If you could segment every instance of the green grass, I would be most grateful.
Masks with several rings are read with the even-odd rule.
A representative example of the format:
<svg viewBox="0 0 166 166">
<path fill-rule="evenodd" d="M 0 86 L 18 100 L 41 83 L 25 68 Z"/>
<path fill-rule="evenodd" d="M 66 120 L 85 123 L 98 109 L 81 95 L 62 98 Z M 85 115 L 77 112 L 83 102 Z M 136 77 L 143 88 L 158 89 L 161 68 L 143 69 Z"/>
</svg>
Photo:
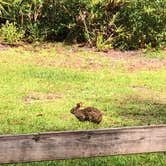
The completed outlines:
<svg viewBox="0 0 166 166">
<path fill-rule="evenodd" d="M 161 124 L 166 124 L 166 69 L 160 68 L 153 70 L 137 70 L 131 71 L 127 69 L 123 60 L 119 61 L 114 61 L 109 57 L 83 49 L 74 48 L 60 44 L 49 44 L 35 47 L 31 45 L 0 51 L 0 69 L 1 73 L 0 82 L 0 134 L 7 134 L 26 133 L 69 130 L 102 128 L 126 126 L 131 126 Z M 98 166 L 102 165 L 119 166 L 163 166 L 166 161 L 166 155 L 162 154 L 151 154 L 107 157 L 101 158 L 60 161 L 35 163 L 27 164 L 19 164 L 28 166 L 39 165 L 51 165 L 62 166 L 60 165 L 70 166 L 74 165 L 85 166 L 93 165 Z M 75 106 L 76 103 L 81 101 L 86 105 L 92 105 L 102 110 L 104 117 L 103 122 L 99 125 L 94 124 L 87 122 L 80 122 L 70 113 L 70 109 Z M 43 116 L 38 116 L 39 113 Z"/>
<path fill-rule="evenodd" d="M 165 59 L 166 57 L 166 52 L 157 51 L 154 51 L 150 52 L 145 53 L 145 55 L 144 56 L 148 58 L 154 58 L 161 59 Z"/>
</svg>

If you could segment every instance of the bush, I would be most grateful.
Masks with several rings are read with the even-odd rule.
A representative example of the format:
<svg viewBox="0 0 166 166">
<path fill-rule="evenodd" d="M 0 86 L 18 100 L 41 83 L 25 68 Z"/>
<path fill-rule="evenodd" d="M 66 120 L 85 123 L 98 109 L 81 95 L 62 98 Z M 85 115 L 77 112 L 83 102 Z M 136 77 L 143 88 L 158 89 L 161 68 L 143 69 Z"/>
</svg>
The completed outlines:
<svg viewBox="0 0 166 166">
<path fill-rule="evenodd" d="M 15 24 L 16 23 L 9 23 L 9 21 L 7 21 L 6 24 L 3 24 L 0 30 L 1 36 L 5 43 L 10 44 L 17 44 L 24 36 L 24 31 L 17 28 Z"/>
<path fill-rule="evenodd" d="M 107 48 L 108 47 L 112 47 L 112 41 L 113 39 L 116 35 L 117 26 L 116 26 L 115 22 L 117 18 L 117 14 L 121 8 L 125 5 L 126 1 L 124 0 L 104 0 L 102 1 L 94 1 L 94 3 L 90 3 L 88 6 L 87 11 L 87 16 L 84 21 L 85 21 L 84 25 L 84 27 L 86 23 L 85 34 L 85 35 L 88 34 L 89 39 L 88 39 L 93 45 L 98 46 L 98 45 L 102 40 L 102 46 L 103 48 L 105 44 Z"/>
<path fill-rule="evenodd" d="M 166 1 L 164 0 L 134 0 L 124 5 L 124 7 L 119 10 L 117 18 L 115 22 L 116 26 L 121 28 L 117 32 L 116 36 L 113 41 L 113 45 L 116 47 L 119 47 L 123 49 L 133 49 L 149 47 L 156 47 L 160 45 L 160 43 L 166 40 L 165 36 L 166 28 Z"/>
<path fill-rule="evenodd" d="M 113 47 L 124 49 L 133 49 L 149 47 L 158 47 L 162 43 L 166 43 L 166 0 L 92 0 L 50 0 L 22 1 L 24 0 L 14 1 L 8 0 L 12 4 L 5 10 L 9 10 L 4 14 L 4 18 L 8 18 L 12 22 L 16 22 L 18 26 L 22 27 L 26 33 L 26 37 L 30 42 L 34 41 L 51 40 L 56 41 L 79 42 L 88 42 L 92 46 L 96 46 L 100 50 L 107 49 Z"/>
<path fill-rule="evenodd" d="M 166 40 L 166 0 L 133 0 L 129 1 L 125 0 L 104 0 L 90 5 L 86 9 L 88 14 L 84 20 L 84 31 L 86 40 L 95 46 L 104 48 L 104 45 L 116 47 L 122 49 L 134 49 L 150 47 L 157 47 Z"/>
<path fill-rule="evenodd" d="M 30 23 L 29 26 L 28 24 L 26 28 L 27 32 L 27 38 L 30 43 L 35 42 L 40 42 L 44 41 L 45 37 L 46 39 L 46 34 L 43 33 L 45 32 L 43 27 L 42 29 L 40 26 L 40 24 L 34 23 Z"/>
<path fill-rule="evenodd" d="M 45 1 L 43 5 L 43 11 L 41 19 L 40 17 L 40 22 L 43 28 L 47 29 L 47 39 L 50 40 L 56 40 L 63 41 L 66 39 L 71 42 L 75 40 L 82 40 L 84 33 L 82 29 L 83 28 L 82 25 L 80 26 L 77 20 L 78 20 L 79 12 L 85 8 L 86 8 L 85 0 L 60 0 L 56 1 Z"/>
</svg>

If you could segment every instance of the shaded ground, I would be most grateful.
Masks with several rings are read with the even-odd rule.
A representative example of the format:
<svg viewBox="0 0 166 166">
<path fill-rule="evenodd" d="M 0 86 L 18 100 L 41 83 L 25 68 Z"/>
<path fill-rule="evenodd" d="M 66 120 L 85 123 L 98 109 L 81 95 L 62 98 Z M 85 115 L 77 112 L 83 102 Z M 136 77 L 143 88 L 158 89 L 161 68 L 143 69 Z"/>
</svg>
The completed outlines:
<svg viewBox="0 0 166 166">
<path fill-rule="evenodd" d="M 155 124 L 158 122 L 156 121 L 161 122 L 164 124 L 166 124 L 166 98 L 163 100 L 150 99 L 146 98 L 144 99 L 140 96 L 127 96 L 121 103 L 120 101 L 119 107 L 117 103 L 118 114 L 119 116 L 123 116 L 125 122 L 126 121 L 137 121 L 137 123 L 141 125 L 141 123 L 143 123 L 147 125 Z"/>
</svg>

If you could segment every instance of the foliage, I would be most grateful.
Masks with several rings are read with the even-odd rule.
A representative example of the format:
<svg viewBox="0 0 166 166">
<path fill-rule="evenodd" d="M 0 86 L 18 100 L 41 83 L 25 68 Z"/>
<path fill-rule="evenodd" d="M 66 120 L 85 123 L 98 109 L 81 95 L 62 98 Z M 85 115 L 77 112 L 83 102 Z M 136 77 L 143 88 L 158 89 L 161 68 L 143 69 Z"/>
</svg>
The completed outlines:
<svg viewBox="0 0 166 166">
<path fill-rule="evenodd" d="M 112 48 L 112 46 L 110 42 L 108 42 L 106 41 L 108 40 L 104 41 L 103 34 L 98 34 L 96 43 L 96 47 L 98 51 L 106 51 L 111 48 Z"/>
<path fill-rule="evenodd" d="M 41 42 L 45 39 L 44 36 L 45 38 L 44 32 L 45 32 L 43 27 L 42 31 L 41 28 L 39 24 L 35 23 L 31 23 L 29 24 L 28 24 L 26 28 L 27 28 L 27 31 L 28 37 L 27 37 L 29 42 L 31 43 L 32 42 L 36 42 L 37 41 Z"/>
<path fill-rule="evenodd" d="M 164 0 L 134 0 L 129 3 L 128 3 L 119 11 L 118 16 L 115 22 L 117 26 L 122 28 L 118 32 L 117 30 L 117 35 L 113 42 L 115 47 L 119 47 L 123 49 L 132 49 L 149 47 L 155 47 L 159 45 L 162 41 L 166 40 L 165 36 L 166 28 L 166 1 Z"/>
<path fill-rule="evenodd" d="M 115 34 L 117 28 L 115 24 L 116 16 L 120 9 L 126 2 L 123 0 L 115 0 L 117 1 L 111 0 L 105 0 L 103 1 L 99 1 L 95 3 L 92 3 L 89 8 L 89 14 L 86 18 L 87 25 L 91 38 L 91 42 L 95 45 L 96 45 L 98 41 L 98 37 L 102 35 L 103 37 L 103 42 L 108 44 L 109 43 L 111 44 L 113 38 Z"/>
<path fill-rule="evenodd" d="M 6 7 L 9 6 L 10 6 L 9 0 L 0 0 L 0 16 L 4 16 L 2 15 L 6 13 Z"/>
<path fill-rule="evenodd" d="M 116 47 L 123 49 L 133 49 L 149 47 L 158 47 L 161 43 L 165 43 L 166 39 L 166 30 L 165 26 L 166 22 L 166 0 L 95 0 L 27 0 L 29 1 L 21 0 L 4 0 L 0 2 L 0 16 L 12 22 L 14 22 L 25 30 L 28 41 L 36 41 L 48 40 L 57 41 L 78 42 L 88 42 L 90 46 L 96 46 L 100 50 L 101 48 Z"/>
<path fill-rule="evenodd" d="M 45 1 L 43 6 L 43 12 L 41 20 L 41 24 L 44 26 L 46 25 L 48 30 L 47 33 L 47 38 L 51 40 L 57 40 L 62 41 L 67 38 L 68 40 L 70 39 L 71 41 L 79 39 L 80 41 L 79 37 L 82 36 L 83 33 L 81 25 L 80 26 L 78 22 L 79 18 L 79 13 L 82 9 L 86 7 L 84 0 L 83 1 L 79 0 L 62 0 L 54 1 L 49 0 L 51 1 Z"/>
<path fill-rule="evenodd" d="M 1 36 L 4 41 L 8 44 L 17 44 L 24 36 L 24 31 L 17 28 L 15 24 L 16 23 L 9 23 L 7 20 L 6 24 L 3 24 L 1 29 L 0 30 Z"/>
</svg>

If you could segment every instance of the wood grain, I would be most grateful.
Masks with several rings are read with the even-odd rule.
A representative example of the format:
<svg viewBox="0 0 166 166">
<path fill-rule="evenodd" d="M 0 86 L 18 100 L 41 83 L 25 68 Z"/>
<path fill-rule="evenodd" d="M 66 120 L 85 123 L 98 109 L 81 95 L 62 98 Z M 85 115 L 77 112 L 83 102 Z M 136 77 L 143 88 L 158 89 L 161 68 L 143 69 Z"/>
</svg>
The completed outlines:
<svg viewBox="0 0 166 166">
<path fill-rule="evenodd" d="M 44 133 L 21 135 L 4 135 L 0 136 L 0 163 L 18 163 L 23 162 L 42 161 L 49 160 L 66 159 L 83 158 L 99 156 L 105 156 L 125 154 L 133 154 L 155 152 L 166 152 L 166 125 L 162 125 L 158 126 L 151 126 L 133 127 L 119 128 L 105 129 L 82 131 L 69 131 L 49 133 Z"/>
</svg>

